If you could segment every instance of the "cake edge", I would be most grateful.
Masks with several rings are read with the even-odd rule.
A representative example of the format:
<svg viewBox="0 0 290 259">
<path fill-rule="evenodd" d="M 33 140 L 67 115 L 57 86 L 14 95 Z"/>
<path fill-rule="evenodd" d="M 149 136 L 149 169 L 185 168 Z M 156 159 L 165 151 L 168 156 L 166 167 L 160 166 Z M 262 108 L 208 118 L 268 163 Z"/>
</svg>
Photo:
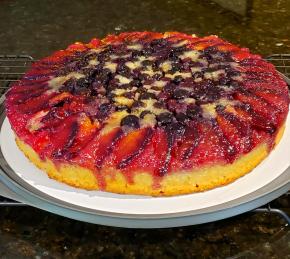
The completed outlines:
<svg viewBox="0 0 290 259">
<path fill-rule="evenodd" d="M 250 152 L 244 155 L 231 164 L 208 166 L 188 172 L 174 172 L 162 177 L 159 185 L 154 187 L 154 180 L 150 173 L 143 171 L 134 172 L 134 177 L 132 183 L 128 183 L 122 172 L 114 168 L 106 168 L 105 177 L 105 188 L 100 190 L 97 178 L 92 170 L 77 165 L 63 164 L 55 165 L 51 159 L 41 160 L 38 154 L 26 143 L 16 136 L 15 139 L 16 143 L 19 148 L 31 162 L 41 170 L 47 173 L 50 178 L 69 185 L 75 187 L 88 190 L 99 190 L 113 193 L 139 195 L 158 196 L 170 196 L 194 193 L 208 190 L 228 184 L 234 181 L 250 172 L 267 157 L 271 151 L 267 143 L 262 143 L 255 148 Z M 283 135 L 285 128 L 285 122 L 277 133 L 274 143 L 274 148 L 280 141 Z M 97 173 L 102 174 L 102 171 Z"/>
</svg>

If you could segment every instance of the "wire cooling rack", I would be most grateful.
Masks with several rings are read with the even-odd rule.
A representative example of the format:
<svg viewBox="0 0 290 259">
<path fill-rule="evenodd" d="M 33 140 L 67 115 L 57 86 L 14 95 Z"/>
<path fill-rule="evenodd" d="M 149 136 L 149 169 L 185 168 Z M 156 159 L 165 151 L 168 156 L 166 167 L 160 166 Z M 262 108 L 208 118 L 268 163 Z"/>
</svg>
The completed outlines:
<svg viewBox="0 0 290 259">
<path fill-rule="evenodd" d="M 274 65 L 275 65 L 276 69 L 280 71 L 282 73 L 287 77 L 290 78 L 290 54 L 274 54 L 270 56 L 265 59 L 269 61 Z"/>
<path fill-rule="evenodd" d="M 12 83 L 20 79 L 25 72 L 31 65 L 35 60 L 31 56 L 27 55 L 0 55 L 0 104 L 4 96 L 5 92 L 6 92 Z M 269 61 L 274 64 L 277 69 L 286 77 L 290 78 L 290 54 L 273 54 L 265 59 Z M 271 202 L 264 207 L 258 208 L 252 211 L 254 213 L 263 213 L 276 214 L 282 217 L 285 221 L 288 226 L 290 226 L 290 218 L 285 211 L 286 210 L 276 208 L 271 206 Z M 11 200 L 0 196 L 0 207 L 5 206 L 25 206 L 26 204 Z M 283 196 L 290 197 L 290 190 Z"/>
</svg>

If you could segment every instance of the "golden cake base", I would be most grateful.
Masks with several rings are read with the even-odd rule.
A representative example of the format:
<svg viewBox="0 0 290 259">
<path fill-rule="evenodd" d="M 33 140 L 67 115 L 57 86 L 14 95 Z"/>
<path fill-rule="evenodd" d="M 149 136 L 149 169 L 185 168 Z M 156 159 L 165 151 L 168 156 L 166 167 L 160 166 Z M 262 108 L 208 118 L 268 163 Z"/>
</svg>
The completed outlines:
<svg viewBox="0 0 290 259">
<path fill-rule="evenodd" d="M 104 191 L 123 194 L 132 194 L 158 196 L 170 196 L 203 191 L 207 190 L 230 183 L 248 173 L 260 163 L 270 152 L 268 145 L 265 143 L 258 146 L 248 154 L 244 155 L 231 164 L 209 166 L 191 171 L 170 173 L 162 178 L 158 187 L 154 186 L 151 173 L 141 172 L 135 172 L 135 176 L 132 183 L 128 183 L 122 172 L 114 168 L 106 169 L 106 174 L 104 178 L 105 182 L 105 187 Z M 16 137 L 16 142 L 21 151 L 25 154 L 28 159 L 39 168 L 47 173 L 49 177 L 56 180 L 78 188 L 90 190 L 99 190 L 98 181 L 92 170 L 79 166 L 73 165 L 66 163 L 55 165 L 52 160 L 41 160 L 37 153 L 28 145 Z M 275 140 L 275 145 L 277 145 L 283 134 L 285 127 L 284 125 L 279 131 Z M 105 173 L 101 171 L 97 174 Z"/>
</svg>

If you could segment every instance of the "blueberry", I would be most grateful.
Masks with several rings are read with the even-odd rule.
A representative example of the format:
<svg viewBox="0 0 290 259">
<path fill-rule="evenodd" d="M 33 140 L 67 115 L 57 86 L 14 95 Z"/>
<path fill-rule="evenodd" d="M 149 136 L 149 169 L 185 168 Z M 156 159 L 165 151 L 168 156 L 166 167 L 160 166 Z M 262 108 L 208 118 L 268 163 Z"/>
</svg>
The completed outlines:
<svg viewBox="0 0 290 259">
<path fill-rule="evenodd" d="M 169 136 L 175 136 L 179 137 L 183 135 L 185 130 L 184 124 L 183 126 L 182 124 L 178 122 L 174 122 L 169 124 L 168 124 L 165 129 L 169 134 Z M 171 139 L 171 142 L 173 139 L 175 138 Z M 173 144 L 172 142 L 171 144 Z"/>
<path fill-rule="evenodd" d="M 223 77 L 219 79 L 219 84 L 222 85 L 227 85 L 230 81 L 230 79 L 226 77 Z"/>
<path fill-rule="evenodd" d="M 176 76 L 172 81 L 173 83 L 178 84 L 182 81 L 183 81 L 183 78 L 180 76 Z"/>
<path fill-rule="evenodd" d="M 176 64 L 179 60 L 179 58 L 177 54 L 178 53 L 170 52 L 168 57 L 170 61 L 176 62 Z"/>
<path fill-rule="evenodd" d="M 74 71 L 78 69 L 79 69 L 79 62 L 78 61 L 74 61 L 72 62 L 71 62 L 66 65 L 66 69 L 68 69 L 68 71 Z"/>
<path fill-rule="evenodd" d="M 235 70 L 229 70 L 227 73 L 227 74 L 229 77 L 240 76 L 241 74 L 239 71 Z"/>
<path fill-rule="evenodd" d="M 139 128 L 140 126 L 139 122 L 139 118 L 137 116 L 133 115 L 128 115 L 122 119 L 121 122 L 121 126 L 126 126 L 132 128 Z"/>
<path fill-rule="evenodd" d="M 142 52 L 135 50 L 133 50 L 131 55 L 132 55 L 133 58 L 137 57 L 142 55 Z"/>
<path fill-rule="evenodd" d="M 173 115 L 171 113 L 165 112 L 163 113 L 162 113 L 158 115 L 157 116 L 157 120 L 159 125 L 165 125 L 171 123 L 173 120 Z"/>
<path fill-rule="evenodd" d="M 191 106 L 190 108 L 189 106 L 186 112 L 186 114 L 189 118 L 194 119 L 200 117 L 201 117 L 201 112 L 202 112 L 200 107 L 198 106 Z"/>
<path fill-rule="evenodd" d="M 203 76 L 202 72 L 194 72 L 193 74 L 193 78 L 196 79 L 198 78 L 202 78 Z"/>
<path fill-rule="evenodd" d="M 159 109 L 165 108 L 165 107 L 164 103 L 160 102 L 156 102 L 152 105 L 156 108 Z"/>
<path fill-rule="evenodd" d="M 83 88 L 84 87 L 88 87 L 89 85 L 89 83 L 87 78 L 81 78 L 77 80 L 77 87 Z"/>
<path fill-rule="evenodd" d="M 183 89 L 175 89 L 173 93 L 173 97 L 176 99 L 181 99 L 185 98 L 189 96 L 189 92 L 187 90 Z"/>
<path fill-rule="evenodd" d="M 142 60 L 142 65 L 145 66 L 151 66 L 155 63 L 153 61 L 149 60 L 144 60 L 143 62 Z"/>
<path fill-rule="evenodd" d="M 174 73 L 173 74 L 182 70 L 182 64 L 178 63 L 172 63 L 172 65 L 170 66 L 172 66 L 171 70 L 169 70 L 170 73 Z"/>
<path fill-rule="evenodd" d="M 168 45 L 168 41 L 165 39 L 154 39 L 156 40 L 152 40 L 150 44 L 151 47 L 153 48 L 157 47 L 158 48 L 164 47 L 164 46 Z"/>
<path fill-rule="evenodd" d="M 143 92 L 142 94 L 141 92 L 140 99 L 155 99 L 156 98 L 155 94 L 147 92 Z"/>
<path fill-rule="evenodd" d="M 230 65 L 224 64 L 215 64 L 215 66 L 217 70 L 222 69 L 226 70 L 226 71 L 230 69 Z"/>
<path fill-rule="evenodd" d="M 69 91 L 71 93 L 76 93 L 83 87 L 78 86 L 78 83 L 75 78 L 70 78 L 70 79 L 66 81 L 63 85 L 60 90 L 61 90 L 61 92 L 65 91 Z"/>
<path fill-rule="evenodd" d="M 157 61 L 153 63 L 152 64 L 152 70 L 155 72 L 160 71 L 160 68 L 159 67 L 162 62 L 160 59 L 159 62 Z"/>
<path fill-rule="evenodd" d="M 141 56 L 150 56 L 154 51 L 152 48 L 148 47 L 146 48 L 140 52 Z"/>
<path fill-rule="evenodd" d="M 142 85 L 142 83 L 140 79 L 135 79 L 130 83 L 132 86 L 141 87 Z"/>
<path fill-rule="evenodd" d="M 116 97 L 116 94 L 115 94 L 111 92 L 107 92 L 107 98 L 111 100 L 115 97 Z"/>
<path fill-rule="evenodd" d="M 158 74 L 154 74 L 152 78 L 159 81 L 163 76 L 163 74 L 157 73 Z"/>
<path fill-rule="evenodd" d="M 212 72 L 215 72 L 217 69 L 214 67 L 208 67 L 205 72 L 210 72 L 208 73 Z"/>
<path fill-rule="evenodd" d="M 109 54 L 110 53 L 102 52 L 97 56 L 98 61 L 100 62 L 104 62 L 109 60 L 110 59 Z"/>
<path fill-rule="evenodd" d="M 223 60 L 224 61 L 229 62 L 233 62 L 234 61 L 232 57 L 232 53 L 230 52 L 221 52 L 219 53 Z"/>
<path fill-rule="evenodd" d="M 107 84 L 112 76 L 111 72 L 109 71 L 111 70 L 106 69 L 104 69 L 100 71 L 97 71 L 96 75 L 95 73 L 95 77 L 96 81 L 98 81 L 104 84 Z"/>
<path fill-rule="evenodd" d="M 126 66 L 124 65 L 126 64 L 119 64 L 118 66 L 117 73 L 121 75 L 126 77 L 130 77 L 131 76 L 131 72 L 129 68 Z"/>
<path fill-rule="evenodd" d="M 85 60 L 88 61 L 94 59 L 98 58 L 97 57 L 97 53 L 90 53 L 92 54 L 88 54 L 82 58 Z"/>
<path fill-rule="evenodd" d="M 131 109 L 143 107 L 146 105 L 141 101 L 134 101 L 131 107 Z"/>
<path fill-rule="evenodd" d="M 112 104 L 108 103 L 104 103 L 99 106 L 99 110 L 102 114 L 106 114 L 110 112 L 109 111 L 113 108 Z"/>
<path fill-rule="evenodd" d="M 125 97 L 131 99 L 133 99 L 135 95 L 135 92 L 130 92 L 132 91 L 128 92 L 127 92 L 122 95 Z"/>
<path fill-rule="evenodd" d="M 212 46 L 209 47 L 208 46 L 205 50 L 204 48 L 204 53 L 207 54 L 216 54 L 218 51 L 216 47 Z"/>
<path fill-rule="evenodd" d="M 179 47 L 173 48 L 171 52 L 172 52 L 177 55 L 178 55 L 186 51 L 187 50 L 186 46 L 181 46 Z"/>
<path fill-rule="evenodd" d="M 175 117 L 176 117 L 177 121 L 183 124 L 187 122 L 189 119 L 189 118 L 186 114 L 182 113 L 177 113 Z"/>
<path fill-rule="evenodd" d="M 168 84 L 166 85 L 165 85 L 163 89 L 165 93 L 166 92 L 172 94 L 173 94 L 174 90 L 176 89 L 176 85 L 174 84 Z"/>
<path fill-rule="evenodd" d="M 209 62 L 213 61 L 213 58 L 211 54 L 205 53 L 204 56 L 207 60 Z"/>
<path fill-rule="evenodd" d="M 75 89 L 74 93 L 77 94 L 85 96 L 89 96 L 91 94 L 91 90 L 87 88 L 78 88 L 76 89 Z"/>
<path fill-rule="evenodd" d="M 144 73 L 145 74 L 139 74 L 138 76 L 139 80 L 143 81 L 144 79 L 144 81 L 149 79 L 149 75 Z"/>
<path fill-rule="evenodd" d="M 223 112 L 224 111 L 226 107 L 222 105 L 217 105 L 215 109 L 216 109 L 217 112 Z"/>
</svg>

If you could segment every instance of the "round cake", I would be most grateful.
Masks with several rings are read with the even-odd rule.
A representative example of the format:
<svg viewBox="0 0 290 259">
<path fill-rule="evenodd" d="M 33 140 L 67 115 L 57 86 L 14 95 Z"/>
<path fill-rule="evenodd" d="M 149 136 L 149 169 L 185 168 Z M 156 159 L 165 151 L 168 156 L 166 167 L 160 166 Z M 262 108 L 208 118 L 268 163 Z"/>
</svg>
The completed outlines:
<svg viewBox="0 0 290 259">
<path fill-rule="evenodd" d="M 102 40 L 94 39 L 88 44 L 77 43 L 35 63 L 19 82 L 15 83 L 6 95 L 6 113 L 16 137 L 17 145 L 32 162 L 54 179 L 79 188 L 119 193 L 150 195 L 154 196 L 186 194 L 209 189 L 227 184 L 249 172 L 263 160 L 281 139 L 288 111 L 289 99 L 287 86 L 273 65 L 263 60 L 260 56 L 251 54 L 248 49 L 238 47 L 215 36 L 199 37 L 176 32 L 157 33 L 153 32 L 133 32 L 107 36 Z"/>
</svg>

